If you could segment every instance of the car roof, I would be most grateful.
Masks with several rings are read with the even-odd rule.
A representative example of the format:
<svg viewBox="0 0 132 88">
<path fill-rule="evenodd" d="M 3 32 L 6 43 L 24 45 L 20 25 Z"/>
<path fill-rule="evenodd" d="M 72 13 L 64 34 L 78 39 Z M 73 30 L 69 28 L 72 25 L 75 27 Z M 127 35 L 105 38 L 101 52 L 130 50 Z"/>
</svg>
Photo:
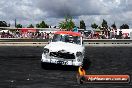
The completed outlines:
<svg viewBox="0 0 132 88">
<path fill-rule="evenodd" d="M 75 36 L 80 36 L 82 35 L 78 32 L 66 31 L 58 31 L 54 33 L 57 34 L 65 34 Z"/>
</svg>

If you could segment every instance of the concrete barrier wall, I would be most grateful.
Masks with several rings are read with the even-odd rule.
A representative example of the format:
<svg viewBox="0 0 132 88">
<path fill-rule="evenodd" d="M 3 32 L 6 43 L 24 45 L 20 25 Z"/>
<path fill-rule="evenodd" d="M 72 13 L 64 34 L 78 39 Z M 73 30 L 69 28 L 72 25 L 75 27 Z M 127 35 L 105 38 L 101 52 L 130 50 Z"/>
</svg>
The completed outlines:
<svg viewBox="0 0 132 88">
<path fill-rule="evenodd" d="M 47 42 L 50 40 L 46 39 L 16 39 L 12 38 L 14 39 L 0 39 L 0 44 L 1 46 L 5 46 L 9 45 L 9 46 L 11 45 L 16 46 L 14 45 L 18 46 L 16 45 L 21 46 L 43 46 L 49 43 Z M 128 39 L 86 39 L 88 40 L 84 39 L 84 43 L 87 47 L 87 45 L 90 46 L 91 45 L 92 46 L 96 45 L 98 46 L 102 45 L 100 46 L 105 45 L 107 46 L 108 45 L 112 46 L 110 45 L 127 45 L 132 46 L 132 40 Z"/>
</svg>

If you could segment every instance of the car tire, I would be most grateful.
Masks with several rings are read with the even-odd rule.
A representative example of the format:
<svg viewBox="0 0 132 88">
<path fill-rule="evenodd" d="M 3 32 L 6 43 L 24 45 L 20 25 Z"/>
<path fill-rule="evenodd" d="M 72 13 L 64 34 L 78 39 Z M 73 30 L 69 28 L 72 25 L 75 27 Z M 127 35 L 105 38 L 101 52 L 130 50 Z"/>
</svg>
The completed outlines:
<svg viewBox="0 0 132 88">
<path fill-rule="evenodd" d="M 41 68 L 44 69 L 48 69 L 48 65 L 46 63 L 42 62 L 41 63 Z"/>
<path fill-rule="evenodd" d="M 88 59 L 84 58 L 83 61 L 83 68 L 85 69 L 89 69 L 90 65 L 91 65 L 91 61 Z"/>
</svg>

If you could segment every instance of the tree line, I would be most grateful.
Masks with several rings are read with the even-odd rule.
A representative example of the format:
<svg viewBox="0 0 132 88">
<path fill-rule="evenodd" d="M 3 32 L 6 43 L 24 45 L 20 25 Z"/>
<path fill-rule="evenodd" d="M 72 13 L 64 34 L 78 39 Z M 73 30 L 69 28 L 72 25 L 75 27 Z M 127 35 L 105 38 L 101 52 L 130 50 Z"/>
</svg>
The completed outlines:
<svg viewBox="0 0 132 88">
<path fill-rule="evenodd" d="M 6 24 L 8 23 L 5 21 L 0 21 L 0 27 L 10 27 L 10 24 Z"/>
<path fill-rule="evenodd" d="M 59 28 L 64 29 L 72 30 L 75 26 L 76 26 L 74 21 L 73 20 L 71 16 L 66 16 L 63 22 L 62 20 L 59 24 Z M 106 29 L 110 28 L 108 25 L 107 21 L 103 19 L 102 23 L 100 24 L 102 25 L 98 25 L 95 23 L 91 24 L 91 27 L 94 29 L 103 29 L 101 28 Z M 32 24 L 30 24 L 26 27 L 29 28 L 35 28 L 33 27 L 40 28 L 47 28 L 50 26 L 44 22 L 46 21 L 41 21 L 41 22 L 35 25 L 35 26 Z M 78 28 L 82 29 L 86 29 L 86 26 L 84 20 L 80 20 L 80 26 Z M 0 27 L 10 27 L 10 24 L 6 24 L 8 23 L 5 21 L 0 21 Z M 120 29 L 129 29 L 129 25 L 127 24 L 122 24 L 120 27 Z M 23 25 L 21 24 L 15 24 L 15 27 L 18 28 L 23 28 Z M 115 23 L 114 22 L 111 26 L 112 28 L 117 29 L 117 27 Z"/>
<path fill-rule="evenodd" d="M 64 21 L 60 22 L 59 24 L 59 28 L 64 29 L 71 30 L 75 27 L 76 27 L 75 23 L 72 19 L 72 17 L 68 16 L 66 16 Z M 81 29 L 86 29 L 86 26 L 84 21 L 82 19 L 80 22 L 80 27 L 77 27 Z"/>
<path fill-rule="evenodd" d="M 37 24 L 36 24 L 36 28 L 48 28 L 49 26 L 43 21 L 41 22 Z M 22 24 L 16 24 L 16 28 L 22 28 L 23 27 Z M 35 26 L 32 24 L 30 24 L 26 27 L 29 28 L 34 28 Z"/>
<path fill-rule="evenodd" d="M 94 29 L 106 29 L 110 28 L 108 25 L 107 21 L 103 19 L 102 23 L 100 24 L 102 25 L 98 25 L 95 23 L 91 24 L 91 27 Z M 122 24 L 120 27 L 120 29 L 129 29 L 129 25 L 127 24 Z M 115 22 L 110 26 L 114 29 L 117 29 L 117 27 L 115 23 Z"/>
</svg>

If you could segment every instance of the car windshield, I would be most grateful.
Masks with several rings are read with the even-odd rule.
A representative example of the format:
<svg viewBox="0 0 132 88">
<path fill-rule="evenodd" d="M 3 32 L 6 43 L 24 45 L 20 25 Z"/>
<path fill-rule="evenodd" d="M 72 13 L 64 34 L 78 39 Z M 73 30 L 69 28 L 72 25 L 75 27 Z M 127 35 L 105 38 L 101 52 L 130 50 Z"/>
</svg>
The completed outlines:
<svg viewBox="0 0 132 88">
<path fill-rule="evenodd" d="M 79 44 L 81 44 L 80 36 L 76 36 L 68 35 L 61 34 L 63 35 L 57 34 L 56 33 L 53 37 L 52 42 L 56 42 L 60 41 L 65 42 Z"/>
</svg>

